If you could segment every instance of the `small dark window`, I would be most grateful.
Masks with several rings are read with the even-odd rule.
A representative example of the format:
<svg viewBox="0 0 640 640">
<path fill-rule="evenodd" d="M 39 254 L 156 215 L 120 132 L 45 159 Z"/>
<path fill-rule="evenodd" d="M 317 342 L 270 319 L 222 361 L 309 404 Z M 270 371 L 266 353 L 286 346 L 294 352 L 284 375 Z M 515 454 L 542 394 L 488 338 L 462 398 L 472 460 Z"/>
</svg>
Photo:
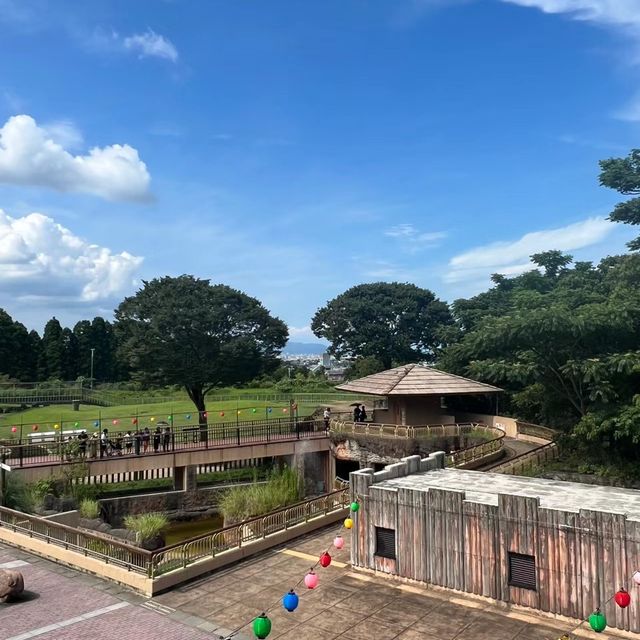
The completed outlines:
<svg viewBox="0 0 640 640">
<path fill-rule="evenodd" d="M 385 528 L 377 527 L 375 528 L 376 538 L 376 546 L 375 555 L 377 556 L 395 560 L 396 556 L 395 541 L 395 530 Z"/>
<path fill-rule="evenodd" d="M 512 586 L 536 591 L 536 580 L 535 557 L 533 556 L 509 552 L 508 556 L 509 562 L 509 585 Z"/>
</svg>

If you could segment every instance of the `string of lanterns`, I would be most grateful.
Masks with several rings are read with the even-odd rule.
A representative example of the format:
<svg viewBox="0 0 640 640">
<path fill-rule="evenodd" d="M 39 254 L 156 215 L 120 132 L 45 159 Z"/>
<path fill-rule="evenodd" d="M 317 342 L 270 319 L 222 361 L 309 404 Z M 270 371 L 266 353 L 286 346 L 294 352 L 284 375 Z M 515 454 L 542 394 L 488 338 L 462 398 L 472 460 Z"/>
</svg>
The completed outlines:
<svg viewBox="0 0 640 640">
<path fill-rule="evenodd" d="M 319 566 L 324 569 L 330 566 L 332 559 L 328 549 L 322 552 L 313 567 L 280 599 L 267 608 L 250 623 L 245 623 L 234 630 L 226 636 L 225 640 L 230 640 L 243 628 L 251 624 L 254 636 L 259 640 L 264 640 L 270 635 L 272 628 L 272 622 L 267 613 L 280 604 L 288 612 L 292 613 L 299 607 L 300 597 L 295 590 L 303 583 L 308 590 L 313 590 L 317 588 L 319 583 L 319 577 L 315 570 Z M 338 550 L 344 549 L 345 540 L 340 533 L 343 527 L 350 531 L 354 524 L 354 518 L 360 507 L 359 503 L 354 501 L 350 505 L 350 514 L 344 521 L 332 542 L 332 546 Z"/>
<path fill-rule="evenodd" d="M 252 407 L 235 410 L 235 414 L 239 416 L 246 412 L 252 414 L 258 413 L 258 408 Z M 99 429 L 103 423 L 103 419 L 91 420 L 93 429 Z M 10 429 L 11 433 L 15 434 L 22 431 L 23 425 L 18 426 L 14 424 Z M 119 426 L 125 419 L 121 418 L 115 418 L 110 420 L 113 426 Z M 53 423 L 53 430 L 59 431 L 63 425 L 63 420 L 58 423 Z M 31 429 L 34 433 L 40 430 L 41 425 L 37 423 L 31 424 Z M 138 426 L 140 418 L 132 416 L 131 421 L 132 426 Z M 171 424 L 174 420 L 174 414 L 166 415 L 166 420 Z M 74 429 L 82 428 L 82 423 L 76 420 L 73 424 Z M 267 414 L 272 414 L 274 410 L 273 406 L 265 408 Z M 282 407 L 282 414 L 288 414 L 290 410 L 289 407 Z M 148 418 L 150 423 L 155 423 L 157 419 L 155 415 Z M 183 417 L 188 421 L 192 420 L 192 414 L 188 413 Z M 298 408 L 296 402 L 290 406 L 294 412 Z M 225 418 L 225 411 L 221 410 L 218 415 Z M 208 412 L 203 412 L 203 418 L 210 416 Z"/>
<path fill-rule="evenodd" d="M 594 632 L 601 633 L 607 628 L 607 622 L 605 614 L 601 610 L 612 600 L 622 609 L 626 609 L 631 603 L 631 594 L 623 587 L 616 592 L 590 615 L 587 620 L 583 620 L 568 633 L 562 635 L 558 640 L 571 640 L 571 635 L 587 621 Z M 640 586 L 640 571 L 635 571 L 631 578 L 635 585 Z"/>
</svg>

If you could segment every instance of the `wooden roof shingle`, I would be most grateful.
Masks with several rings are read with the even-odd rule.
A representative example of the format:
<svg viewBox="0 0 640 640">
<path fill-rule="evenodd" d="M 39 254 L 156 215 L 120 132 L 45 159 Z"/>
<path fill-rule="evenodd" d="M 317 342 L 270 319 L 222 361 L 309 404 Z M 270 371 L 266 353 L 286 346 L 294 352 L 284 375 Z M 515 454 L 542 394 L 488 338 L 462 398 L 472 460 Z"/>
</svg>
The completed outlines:
<svg viewBox="0 0 640 640">
<path fill-rule="evenodd" d="M 338 385 L 336 390 L 383 396 L 430 395 L 486 394 L 502 392 L 500 388 L 484 383 L 441 371 L 424 365 L 410 364 L 391 369 Z"/>
</svg>

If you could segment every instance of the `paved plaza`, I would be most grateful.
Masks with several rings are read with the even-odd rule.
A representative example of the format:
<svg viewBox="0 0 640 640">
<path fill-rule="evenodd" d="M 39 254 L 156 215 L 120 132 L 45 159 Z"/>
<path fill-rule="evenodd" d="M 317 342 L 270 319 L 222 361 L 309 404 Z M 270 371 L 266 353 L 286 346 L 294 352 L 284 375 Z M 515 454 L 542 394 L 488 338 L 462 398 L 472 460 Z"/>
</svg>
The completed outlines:
<svg viewBox="0 0 640 640">
<path fill-rule="evenodd" d="M 330 567 L 316 569 L 320 579 L 318 589 L 311 591 L 299 584 L 300 604 L 295 612 L 287 613 L 279 601 L 289 589 L 301 580 L 320 554 L 331 545 L 335 528 L 302 538 L 283 548 L 269 552 L 150 600 L 95 577 L 82 574 L 0 544 L 0 567 L 15 567 L 23 573 L 27 592 L 21 601 L 0 605 L 0 640 L 163 640 L 219 640 L 235 629 L 237 640 L 253 638 L 250 627 L 253 618 L 266 609 L 273 623 L 270 639 L 291 640 L 556 640 L 571 627 L 567 624 L 519 612 L 512 612 L 455 594 L 413 587 L 350 571 L 347 565 L 348 549 L 332 553 L 334 560 Z M 615 638 L 619 636 L 586 632 L 581 637 Z"/>
</svg>

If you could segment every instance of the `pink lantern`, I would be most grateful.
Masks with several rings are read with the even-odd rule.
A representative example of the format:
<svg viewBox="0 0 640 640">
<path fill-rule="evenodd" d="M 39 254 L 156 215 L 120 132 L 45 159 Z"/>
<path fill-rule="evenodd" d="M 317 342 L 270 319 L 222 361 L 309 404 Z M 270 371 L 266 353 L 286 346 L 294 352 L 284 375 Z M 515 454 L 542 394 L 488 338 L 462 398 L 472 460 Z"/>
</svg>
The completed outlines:
<svg viewBox="0 0 640 640">
<path fill-rule="evenodd" d="M 632 578 L 635 584 L 640 586 L 640 571 L 636 571 L 633 575 Z"/>
<path fill-rule="evenodd" d="M 16 433 L 17 431 L 17 429 L 14 425 L 11 429 L 12 434 L 13 433 Z"/>
<path fill-rule="evenodd" d="M 118 424 L 118 420 L 116 419 L 115 418 L 112 422 L 113 425 L 117 425 Z"/>
<path fill-rule="evenodd" d="M 343 549 L 345 543 L 343 537 L 338 535 L 339 536 L 336 536 L 333 542 L 334 546 L 337 550 L 339 550 Z"/>
<path fill-rule="evenodd" d="M 318 584 L 318 576 L 314 572 L 312 568 L 305 576 L 304 582 L 308 589 L 315 589 Z"/>
</svg>

